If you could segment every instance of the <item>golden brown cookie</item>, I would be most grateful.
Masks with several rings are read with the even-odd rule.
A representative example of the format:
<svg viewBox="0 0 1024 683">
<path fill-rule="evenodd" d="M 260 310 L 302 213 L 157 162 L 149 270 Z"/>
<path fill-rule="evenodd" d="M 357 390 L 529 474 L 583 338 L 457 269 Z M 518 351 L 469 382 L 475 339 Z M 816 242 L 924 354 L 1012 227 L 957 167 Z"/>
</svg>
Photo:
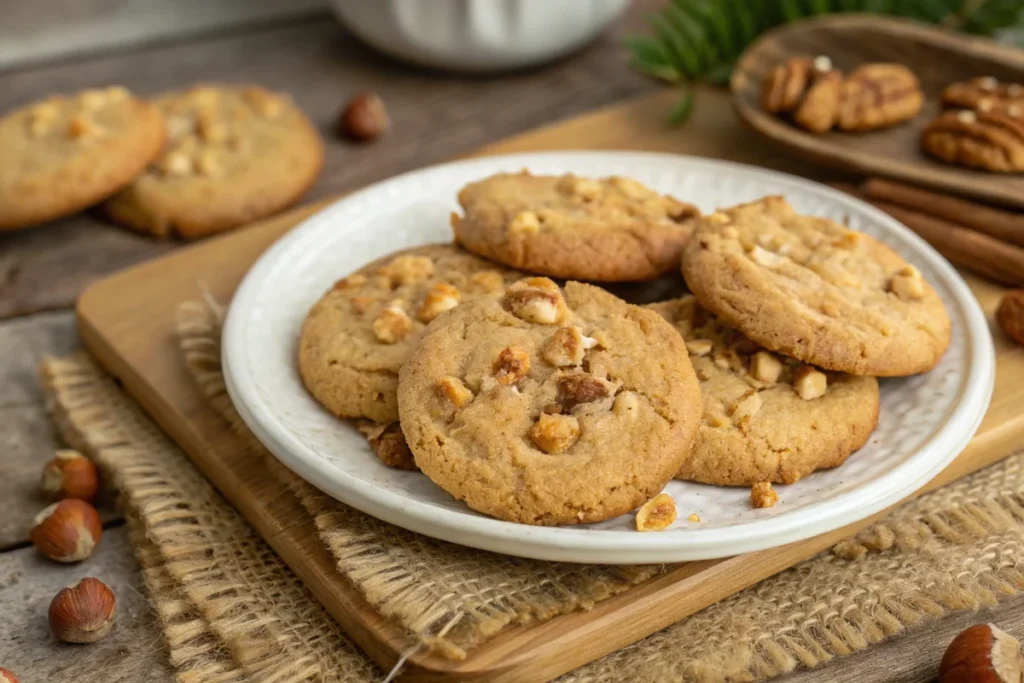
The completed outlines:
<svg viewBox="0 0 1024 683">
<path fill-rule="evenodd" d="M 314 182 L 322 166 L 323 146 L 320 136 L 304 114 L 284 96 L 256 87 L 209 85 L 163 95 L 155 101 L 168 120 L 169 140 L 163 155 L 130 186 L 107 201 L 104 208 L 114 220 L 129 227 L 160 236 L 176 234 L 188 240 L 227 230 L 282 210 L 299 199 Z"/>
<path fill-rule="evenodd" d="M 399 406 L 402 426 L 418 466 L 431 480 L 475 510 L 504 520 L 541 525 L 589 523 L 627 513 L 657 494 L 690 455 L 701 411 L 699 388 L 680 335 L 656 313 L 628 304 L 596 286 L 567 282 L 564 293 L 548 278 L 531 278 L 511 287 L 502 299 L 478 298 L 432 324 L 399 374 Z"/>
<path fill-rule="evenodd" d="M 1009 105 L 1006 110 L 988 112 L 965 110 L 943 112 L 923 130 L 921 140 L 922 147 L 926 153 L 944 162 L 992 172 L 1018 172 L 1024 169 L 1024 117 L 1015 105 Z"/>
<path fill-rule="evenodd" d="M 693 455 L 684 463 L 676 478 L 717 485 L 750 486 L 758 482 L 793 483 L 816 470 L 838 466 L 866 442 L 877 423 L 879 404 L 878 384 L 876 378 L 824 372 L 768 351 L 722 323 L 690 296 L 648 306 L 674 325 L 684 339 L 701 388 L 703 414 Z"/>
<path fill-rule="evenodd" d="M 930 370 L 939 361 L 950 341 L 950 322 L 942 301 L 918 270 L 886 246 L 868 235 L 850 230 L 829 219 L 797 214 L 782 197 L 768 197 L 701 218 L 683 256 L 683 275 L 700 304 L 717 315 L 721 321 L 765 348 L 825 369 L 858 375 L 903 376 Z"/>
<path fill-rule="evenodd" d="M 657 193 L 629 178 L 614 177 L 598 180 L 574 176 L 534 176 L 525 171 L 518 174 L 498 174 L 467 186 L 458 195 L 465 214 L 451 216 L 456 242 L 472 252 L 519 269 L 556 277 L 602 281 L 633 281 L 653 279 L 677 266 L 680 250 L 691 232 L 686 220 L 698 214 L 696 207 Z"/>
<path fill-rule="evenodd" d="M 789 114 L 797 125 L 812 132 L 821 133 L 828 131 L 834 125 L 837 114 L 842 73 L 832 67 L 831 60 L 825 56 L 812 57 L 805 56 L 792 58 L 774 68 L 765 80 L 762 89 L 762 107 L 770 113 Z"/>
<path fill-rule="evenodd" d="M 1004 83 L 993 77 L 987 76 L 972 79 L 968 81 L 950 84 L 943 90 L 941 98 L 944 106 L 954 108 L 977 109 L 986 110 L 993 107 L 999 108 L 1014 105 L 1024 109 L 1024 86 L 1016 83 Z"/>
<path fill-rule="evenodd" d="M 54 96 L 22 108 L 0 118 L 0 230 L 15 229 L 37 224 L 75 213 L 101 201 L 129 183 L 159 154 L 165 139 L 165 122 L 156 107 L 135 97 L 126 88 L 114 86 L 104 89 L 86 90 L 70 97 Z"/>
<path fill-rule="evenodd" d="M 506 285 L 522 275 L 467 253 L 452 245 L 430 245 L 396 253 L 372 263 L 338 282 L 312 308 L 303 325 L 299 342 L 298 363 L 303 382 L 312 395 L 331 412 L 340 417 L 365 417 L 382 424 L 398 420 L 396 397 L 398 372 L 428 323 L 443 312 L 477 296 L 501 297 Z"/>
<path fill-rule="evenodd" d="M 914 73 L 904 65 L 888 63 L 872 63 L 857 67 L 844 81 L 840 90 L 839 107 L 836 122 L 837 127 L 843 131 L 864 132 L 892 126 L 913 118 L 919 113 L 924 101 L 919 81 Z"/>
</svg>

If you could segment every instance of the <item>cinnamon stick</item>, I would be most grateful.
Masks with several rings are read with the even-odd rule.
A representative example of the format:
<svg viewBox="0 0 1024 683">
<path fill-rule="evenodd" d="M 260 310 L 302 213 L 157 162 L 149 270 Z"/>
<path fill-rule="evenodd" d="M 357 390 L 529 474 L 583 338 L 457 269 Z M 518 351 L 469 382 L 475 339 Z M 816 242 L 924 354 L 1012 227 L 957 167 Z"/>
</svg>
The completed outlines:
<svg viewBox="0 0 1024 683">
<path fill-rule="evenodd" d="M 984 233 L 1008 243 L 1024 246 L 1024 214 L 1000 209 L 976 202 L 930 191 L 884 179 L 873 178 L 865 181 L 860 189 L 867 198 L 894 204 Z"/>
<path fill-rule="evenodd" d="M 835 187 L 863 199 L 897 219 L 928 242 L 951 262 L 971 269 L 993 280 L 1024 288 L 1024 249 L 954 223 L 921 213 L 893 203 L 869 198 L 849 185 L 836 183 Z"/>
</svg>

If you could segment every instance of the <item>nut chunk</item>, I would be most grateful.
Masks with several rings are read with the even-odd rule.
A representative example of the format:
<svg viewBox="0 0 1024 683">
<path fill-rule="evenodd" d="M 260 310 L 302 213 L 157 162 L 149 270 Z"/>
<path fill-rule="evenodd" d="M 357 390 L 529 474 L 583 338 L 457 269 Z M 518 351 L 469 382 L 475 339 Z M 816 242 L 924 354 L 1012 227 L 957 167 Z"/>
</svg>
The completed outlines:
<svg viewBox="0 0 1024 683">
<path fill-rule="evenodd" d="M 366 436 L 372 449 L 383 464 L 389 467 L 406 470 L 418 470 L 399 423 L 394 422 L 386 425 L 371 423 L 359 427 L 360 431 Z"/>
<path fill-rule="evenodd" d="M 777 382 L 782 372 L 783 367 L 781 361 L 771 353 L 766 351 L 758 351 L 753 356 L 751 360 L 751 373 L 756 380 L 770 384 Z"/>
<path fill-rule="evenodd" d="M 570 410 L 577 405 L 592 402 L 608 396 L 610 394 L 608 384 L 603 380 L 585 372 L 575 372 L 558 377 L 558 400 L 564 409 Z"/>
<path fill-rule="evenodd" d="M 861 132 L 883 128 L 903 122 L 916 116 L 922 107 L 924 99 L 918 79 L 913 72 L 903 65 L 887 63 L 873 63 L 863 65 L 854 70 L 842 84 L 837 124 L 841 130 Z"/>
<path fill-rule="evenodd" d="M 558 324 L 564 316 L 566 307 L 560 291 L 555 283 L 548 278 L 536 277 L 519 281 L 513 284 L 505 295 L 505 304 L 513 315 L 527 322 L 541 324 Z"/>
<path fill-rule="evenodd" d="M 447 376 L 437 380 L 437 386 L 439 393 L 447 399 L 454 407 L 459 408 L 473 400 L 474 397 L 472 392 L 459 378 Z"/>
<path fill-rule="evenodd" d="M 412 329 L 413 324 L 411 320 L 401 307 L 401 301 L 396 301 L 384 308 L 374 321 L 372 327 L 374 333 L 378 340 L 386 344 L 393 344 L 407 336 Z"/>
<path fill-rule="evenodd" d="M 513 385 L 529 372 L 530 366 L 530 360 L 527 352 L 520 347 L 510 346 L 500 352 L 492 367 L 495 378 L 500 385 Z"/>
<path fill-rule="evenodd" d="M 547 341 L 542 350 L 542 357 L 552 365 L 558 367 L 575 366 L 581 363 L 587 350 L 594 347 L 597 343 L 594 339 L 584 336 L 580 328 L 575 326 L 569 326 L 558 329 Z"/>
<path fill-rule="evenodd" d="M 430 258 L 422 256 L 405 255 L 396 258 L 380 269 L 379 274 L 387 276 L 393 286 L 412 284 L 423 281 L 434 274 L 434 264 Z"/>
<path fill-rule="evenodd" d="M 459 305 L 461 295 L 457 288 L 447 283 L 436 283 L 428 291 L 418 312 L 418 319 L 427 324 L 441 314 Z"/>
<path fill-rule="evenodd" d="M 529 435 L 534 444 L 544 452 L 550 454 L 562 453 L 572 446 L 578 439 L 580 430 L 578 421 L 576 417 L 569 415 L 542 413 L 532 428 Z"/>
<path fill-rule="evenodd" d="M 776 491 L 774 491 L 770 482 L 758 482 L 752 485 L 750 496 L 752 505 L 756 508 L 766 508 L 773 507 L 778 501 L 779 497 Z"/>
<path fill-rule="evenodd" d="M 669 494 L 661 493 L 641 507 L 638 511 L 636 517 L 636 527 L 638 531 L 658 531 L 666 529 L 675 521 L 677 513 L 674 500 Z"/>
<path fill-rule="evenodd" d="M 793 383 L 796 393 L 804 400 L 812 400 L 821 397 L 826 393 L 827 385 L 827 376 L 823 373 L 810 366 L 803 366 L 794 371 Z"/>
</svg>

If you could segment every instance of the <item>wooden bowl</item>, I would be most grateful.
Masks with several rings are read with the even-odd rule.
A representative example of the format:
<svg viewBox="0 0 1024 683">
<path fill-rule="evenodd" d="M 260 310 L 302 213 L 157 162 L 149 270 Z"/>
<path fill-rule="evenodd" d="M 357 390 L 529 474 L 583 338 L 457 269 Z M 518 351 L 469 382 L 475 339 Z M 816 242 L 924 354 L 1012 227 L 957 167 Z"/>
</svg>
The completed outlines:
<svg viewBox="0 0 1024 683">
<path fill-rule="evenodd" d="M 911 21 L 867 15 L 836 15 L 791 23 L 765 33 L 744 52 L 734 70 L 731 81 L 733 103 L 739 115 L 750 127 L 800 155 L 826 165 L 873 176 L 884 176 L 939 190 L 966 195 L 982 200 L 1024 208 L 1024 175 L 986 173 L 944 164 L 927 157 L 920 149 L 921 129 L 941 111 L 939 96 L 946 85 L 978 76 L 993 76 L 1004 81 L 1024 83 L 1024 52 L 986 40 L 967 37 Z M 763 110 L 760 103 L 762 81 L 773 66 L 794 55 L 828 55 L 836 67 L 846 72 L 866 62 L 898 62 L 910 67 L 919 77 L 926 101 L 916 119 L 890 128 L 860 134 L 835 131 L 815 135 Z"/>
</svg>

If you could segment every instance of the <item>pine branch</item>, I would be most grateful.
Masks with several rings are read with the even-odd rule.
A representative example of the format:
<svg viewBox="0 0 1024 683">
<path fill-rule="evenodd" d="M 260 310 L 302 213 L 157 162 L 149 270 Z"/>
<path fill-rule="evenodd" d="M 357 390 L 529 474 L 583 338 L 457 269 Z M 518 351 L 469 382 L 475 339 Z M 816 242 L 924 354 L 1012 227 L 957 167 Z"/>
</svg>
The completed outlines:
<svg viewBox="0 0 1024 683">
<path fill-rule="evenodd" d="M 863 12 L 900 16 L 976 35 L 990 36 L 1003 29 L 1022 25 L 1024 0 L 776 0 L 772 2 L 741 0 L 669 0 L 663 9 L 648 18 L 653 35 L 630 37 L 626 43 L 632 68 L 677 86 L 700 81 L 727 84 L 734 63 L 755 38 L 768 29 L 795 20 L 836 13 Z M 673 110 L 671 117 L 681 123 L 689 116 L 693 106 L 693 93 L 686 89 L 683 99 Z"/>
</svg>

